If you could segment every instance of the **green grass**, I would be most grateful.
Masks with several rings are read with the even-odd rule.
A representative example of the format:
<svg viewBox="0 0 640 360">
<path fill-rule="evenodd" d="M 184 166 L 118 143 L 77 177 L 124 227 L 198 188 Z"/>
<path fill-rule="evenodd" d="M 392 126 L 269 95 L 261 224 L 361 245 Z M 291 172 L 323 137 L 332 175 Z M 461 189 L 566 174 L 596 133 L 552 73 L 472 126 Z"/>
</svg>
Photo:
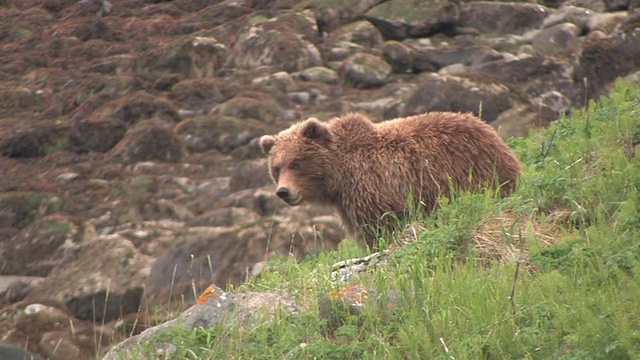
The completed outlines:
<svg viewBox="0 0 640 360">
<path fill-rule="evenodd" d="M 414 219 L 404 225 L 407 233 L 416 233 L 419 240 L 405 245 L 393 253 L 389 266 L 380 268 L 361 278 L 361 283 L 381 295 L 366 302 L 360 315 L 348 314 L 335 307 L 334 319 L 319 316 L 324 298 L 338 287 L 330 282 L 331 264 L 340 260 L 364 255 L 365 251 L 352 242 L 345 242 L 338 251 L 314 256 L 300 263 L 285 259 L 275 262 L 273 270 L 242 286 L 239 290 L 279 292 L 294 297 L 304 310 L 294 315 L 280 314 L 241 328 L 221 327 L 191 331 L 177 330 L 158 340 L 170 340 L 178 347 L 173 359 L 579 359 L 640 359 L 640 147 L 634 148 L 640 141 L 640 89 L 619 84 L 610 97 L 527 137 L 509 141 L 525 165 L 520 184 L 514 196 L 500 200 L 487 195 L 461 195 L 452 201 L 445 201 L 436 217 Z"/>
</svg>

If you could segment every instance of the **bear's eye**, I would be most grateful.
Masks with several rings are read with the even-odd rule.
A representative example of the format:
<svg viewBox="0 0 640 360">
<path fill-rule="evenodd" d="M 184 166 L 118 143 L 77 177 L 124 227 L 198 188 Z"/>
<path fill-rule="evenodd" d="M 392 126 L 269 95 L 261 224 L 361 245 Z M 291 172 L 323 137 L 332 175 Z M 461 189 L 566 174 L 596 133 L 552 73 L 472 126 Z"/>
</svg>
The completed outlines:
<svg viewBox="0 0 640 360">
<path fill-rule="evenodd" d="M 280 167 L 273 167 L 273 170 L 272 168 L 274 178 L 278 179 L 277 178 L 279 177 L 280 171 L 281 170 Z"/>
<path fill-rule="evenodd" d="M 295 170 L 299 170 L 300 168 L 301 167 L 299 162 L 295 162 L 295 161 L 291 163 L 289 167 L 291 168 L 289 169 Z"/>
</svg>

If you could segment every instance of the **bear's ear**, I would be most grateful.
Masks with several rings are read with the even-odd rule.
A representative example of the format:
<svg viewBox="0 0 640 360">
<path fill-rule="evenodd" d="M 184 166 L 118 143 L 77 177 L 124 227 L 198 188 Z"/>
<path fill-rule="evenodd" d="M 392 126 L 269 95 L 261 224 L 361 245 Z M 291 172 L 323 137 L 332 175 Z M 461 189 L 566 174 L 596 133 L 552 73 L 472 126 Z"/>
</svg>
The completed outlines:
<svg viewBox="0 0 640 360">
<path fill-rule="evenodd" d="M 268 154 L 275 143 L 275 139 L 273 136 L 267 135 L 263 135 L 265 136 L 262 136 L 259 142 L 260 146 L 262 150 L 265 154 Z"/>
<path fill-rule="evenodd" d="M 331 140 L 331 134 L 329 128 L 324 124 L 314 118 L 309 119 L 303 124 L 302 131 L 303 136 L 310 139 L 319 140 Z"/>
</svg>

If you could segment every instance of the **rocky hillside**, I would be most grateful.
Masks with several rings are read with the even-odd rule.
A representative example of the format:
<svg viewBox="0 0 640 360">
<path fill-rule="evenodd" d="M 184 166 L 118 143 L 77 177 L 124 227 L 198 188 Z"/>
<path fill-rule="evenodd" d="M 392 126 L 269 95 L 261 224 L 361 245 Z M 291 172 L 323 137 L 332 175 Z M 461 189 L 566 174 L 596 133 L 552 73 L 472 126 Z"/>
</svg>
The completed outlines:
<svg viewBox="0 0 640 360">
<path fill-rule="evenodd" d="M 289 208 L 275 197 L 257 141 L 260 135 L 279 130 L 310 115 L 322 119 L 352 111 L 365 112 L 375 121 L 434 110 L 471 111 L 497 127 L 505 137 L 524 134 L 533 126 L 540 126 L 606 92 L 618 76 L 640 79 L 640 16 L 638 0 L 581 0 L 534 2 L 475 2 L 391 0 L 332 1 L 198 0 L 151 1 L 137 0 L 0 0 L 0 276 L 19 275 L 0 295 L 0 342 L 20 345 L 52 359 L 90 358 L 122 337 L 139 331 L 160 306 L 194 303 L 197 293 L 210 284 L 237 284 L 261 271 L 265 260 L 287 254 L 297 257 L 335 247 L 344 235 L 335 216 L 320 209 Z"/>
</svg>

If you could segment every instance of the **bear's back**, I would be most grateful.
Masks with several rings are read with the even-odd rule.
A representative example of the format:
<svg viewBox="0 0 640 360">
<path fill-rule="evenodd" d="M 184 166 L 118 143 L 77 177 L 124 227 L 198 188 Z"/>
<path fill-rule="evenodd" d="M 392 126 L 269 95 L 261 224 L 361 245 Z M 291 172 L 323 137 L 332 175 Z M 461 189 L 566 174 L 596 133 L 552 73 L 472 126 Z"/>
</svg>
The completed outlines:
<svg viewBox="0 0 640 360">
<path fill-rule="evenodd" d="M 459 113 L 439 112 L 433 112 L 402 118 L 398 118 L 381 122 L 375 125 L 379 132 L 392 136 L 401 136 L 406 137 L 413 134 L 428 137 L 454 136 L 456 137 L 472 135 L 488 136 L 493 139 L 497 135 L 491 126 L 469 113 L 463 114 Z"/>
<path fill-rule="evenodd" d="M 496 183 L 503 184 L 502 191 L 503 195 L 510 193 L 514 188 L 517 177 L 520 171 L 520 164 L 512 151 L 492 127 L 470 113 L 465 114 L 442 112 L 434 112 L 386 121 L 376 124 L 381 144 L 388 144 L 387 149 L 398 149 L 406 154 L 405 159 L 409 162 L 404 171 L 410 172 L 422 180 L 420 185 L 427 193 L 435 191 L 426 179 L 431 179 L 438 183 L 438 193 L 448 194 L 450 182 L 460 190 L 476 190 L 486 187 L 495 187 Z M 431 198 L 436 199 L 435 193 Z"/>
</svg>

